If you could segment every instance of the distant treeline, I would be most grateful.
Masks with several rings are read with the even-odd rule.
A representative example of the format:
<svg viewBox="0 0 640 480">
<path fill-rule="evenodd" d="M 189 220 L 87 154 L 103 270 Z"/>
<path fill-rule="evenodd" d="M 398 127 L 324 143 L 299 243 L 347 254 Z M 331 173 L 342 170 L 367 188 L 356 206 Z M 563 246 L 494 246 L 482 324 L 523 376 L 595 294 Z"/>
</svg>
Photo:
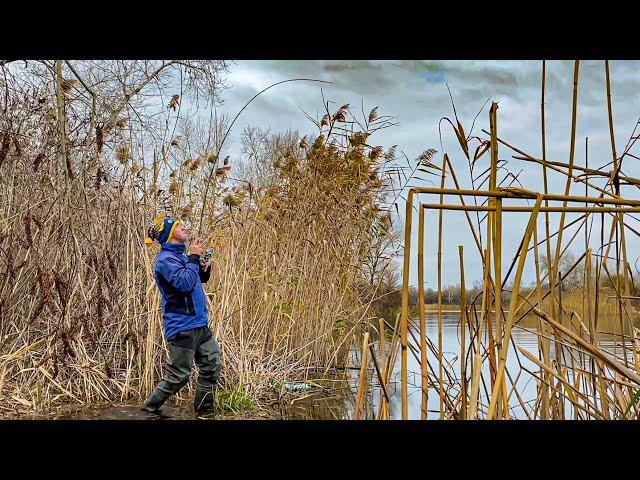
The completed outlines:
<svg viewBox="0 0 640 480">
<path fill-rule="evenodd" d="M 461 290 L 460 285 L 447 285 L 442 287 L 441 298 L 442 304 L 453 305 L 459 305 L 461 298 Z M 466 290 L 466 294 L 467 304 L 482 295 L 482 284 L 479 282 L 475 282 L 472 288 Z M 438 291 L 431 288 L 424 289 L 424 298 L 425 304 L 434 304 L 438 303 Z M 409 299 L 410 305 L 417 305 L 418 301 L 418 286 L 410 287 L 409 294 Z M 508 301 L 510 298 L 510 293 L 507 291 L 503 293 L 503 301 Z"/>
<path fill-rule="evenodd" d="M 460 285 L 447 285 L 442 288 L 441 298 L 442 304 L 460 305 L 461 291 Z M 468 304 L 482 295 L 482 284 L 479 282 L 475 282 L 472 289 L 466 289 L 466 300 Z M 612 275 L 609 277 L 606 275 L 600 278 L 599 284 L 600 288 L 610 290 L 615 288 L 617 282 L 616 275 Z M 438 291 L 428 287 L 425 291 L 425 304 L 434 304 L 438 303 Z M 562 287 L 563 291 L 570 292 L 580 291 L 583 287 L 583 282 L 574 282 L 563 282 Z M 410 287 L 409 294 L 409 301 L 412 306 L 418 304 L 418 286 Z M 503 304 L 510 301 L 511 295 L 511 283 L 503 286 Z M 531 290 L 535 289 L 535 283 L 532 283 L 525 287 L 521 288 L 521 293 L 525 294 Z M 640 293 L 638 289 L 630 281 L 630 294 L 633 295 Z M 541 285 L 543 292 L 549 290 L 549 286 L 546 282 Z M 623 289 L 624 279 L 621 274 L 619 282 Z M 592 281 L 592 285 L 595 285 L 595 277 Z M 399 296 L 401 300 L 401 291 Z"/>
<path fill-rule="evenodd" d="M 388 272 L 377 291 L 377 298 L 373 301 L 371 313 L 374 317 L 379 316 L 394 322 L 396 315 L 401 311 L 402 292 L 401 287 L 402 279 L 400 269 L 396 268 Z M 567 292 L 578 292 L 584 288 L 585 274 L 585 262 L 572 252 L 568 252 L 561 258 L 559 269 L 562 279 L 562 291 Z M 599 290 L 609 290 L 608 294 L 613 294 L 618 283 L 624 292 L 625 279 L 622 271 L 618 280 L 615 271 L 615 262 L 608 262 L 608 268 L 601 268 L 599 276 L 596 280 L 597 267 L 594 261 L 592 268 L 592 274 L 591 285 L 598 285 Z M 455 285 L 447 285 L 442 287 L 441 300 L 443 305 L 459 305 L 461 297 L 460 284 Z M 467 305 L 475 300 L 479 301 L 482 294 L 483 284 L 479 281 L 474 281 L 472 287 L 466 290 Z M 430 287 L 425 289 L 425 304 L 429 305 L 438 304 L 438 293 L 437 288 Z M 548 291 L 549 285 L 546 276 L 548 262 L 542 256 L 541 261 L 541 286 L 543 291 Z M 629 291 L 630 295 L 640 295 L 640 288 L 636 287 L 637 283 L 632 271 L 628 268 Z M 409 290 L 409 303 L 412 308 L 418 307 L 418 286 L 412 286 Z M 512 278 L 503 287 L 503 305 L 507 305 L 511 298 Z M 521 293 L 525 295 L 536 287 L 535 281 L 521 287 Z"/>
</svg>

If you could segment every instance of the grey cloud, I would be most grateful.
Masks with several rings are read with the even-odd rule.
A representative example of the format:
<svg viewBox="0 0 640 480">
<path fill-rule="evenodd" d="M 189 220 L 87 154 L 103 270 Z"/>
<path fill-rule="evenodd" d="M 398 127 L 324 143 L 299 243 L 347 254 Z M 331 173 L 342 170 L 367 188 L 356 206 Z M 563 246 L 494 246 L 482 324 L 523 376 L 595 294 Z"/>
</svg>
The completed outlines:
<svg viewBox="0 0 640 480">
<path fill-rule="evenodd" d="M 357 70 L 376 70 L 380 71 L 382 67 L 370 61 L 344 61 L 340 62 L 331 62 L 327 63 L 322 66 L 323 69 L 329 72 L 341 72 Z"/>
<path fill-rule="evenodd" d="M 397 83 L 395 78 L 384 68 L 385 62 L 362 61 L 358 60 L 352 61 L 314 60 L 312 61 L 260 61 L 252 62 L 257 68 L 277 72 L 282 75 L 282 79 L 289 77 L 302 77 L 330 81 L 335 89 L 341 89 L 347 91 L 356 91 L 362 95 L 383 92 L 393 88 Z"/>
</svg>

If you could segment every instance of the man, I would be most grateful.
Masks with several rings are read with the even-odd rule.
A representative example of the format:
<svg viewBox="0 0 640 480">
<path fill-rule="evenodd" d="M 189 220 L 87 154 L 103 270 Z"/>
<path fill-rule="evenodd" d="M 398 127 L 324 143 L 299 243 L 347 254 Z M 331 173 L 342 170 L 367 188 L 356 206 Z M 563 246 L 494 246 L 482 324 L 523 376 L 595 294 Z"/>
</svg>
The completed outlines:
<svg viewBox="0 0 640 480">
<path fill-rule="evenodd" d="M 154 273 L 157 285 L 161 293 L 165 336 L 170 345 L 170 357 L 164 377 L 141 409 L 155 414 L 168 398 L 179 391 L 189 381 L 193 361 L 198 366 L 199 372 L 195 393 L 194 406 L 197 413 L 212 412 L 217 384 L 221 373 L 220 349 L 208 326 L 208 316 L 204 290 L 202 284 L 209 280 L 211 269 L 210 262 L 201 261 L 203 250 L 199 237 L 189 246 L 188 257 L 185 253 L 185 247 L 190 237 L 188 229 L 180 220 L 170 216 L 161 215 L 155 217 L 145 242 L 148 246 L 155 240 L 160 243 L 161 248 L 155 263 Z"/>
</svg>

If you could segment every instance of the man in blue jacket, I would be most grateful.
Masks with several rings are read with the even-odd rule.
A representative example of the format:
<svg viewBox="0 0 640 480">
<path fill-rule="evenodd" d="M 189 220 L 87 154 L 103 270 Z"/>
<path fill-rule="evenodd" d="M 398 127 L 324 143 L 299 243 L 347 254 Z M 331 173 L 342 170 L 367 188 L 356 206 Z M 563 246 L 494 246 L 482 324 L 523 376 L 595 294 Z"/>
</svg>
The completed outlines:
<svg viewBox="0 0 640 480">
<path fill-rule="evenodd" d="M 160 243 L 161 248 L 155 263 L 154 273 L 157 285 L 161 293 L 165 336 L 170 345 L 170 357 L 164 377 L 141 409 L 156 413 L 168 398 L 179 391 L 189 381 L 193 361 L 198 366 L 199 372 L 195 393 L 194 405 L 197 413 L 213 411 L 216 388 L 221 373 L 220 348 L 208 327 L 208 316 L 205 295 L 202 284 L 209 280 L 211 269 L 210 262 L 201 261 L 203 251 L 200 239 L 196 239 L 189 247 L 188 257 L 184 249 L 189 239 L 189 232 L 185 225 L 174 217 L 161 215 L 156 217 L 145 241 L 148 246 L 155 240 Z"/>
</svg>

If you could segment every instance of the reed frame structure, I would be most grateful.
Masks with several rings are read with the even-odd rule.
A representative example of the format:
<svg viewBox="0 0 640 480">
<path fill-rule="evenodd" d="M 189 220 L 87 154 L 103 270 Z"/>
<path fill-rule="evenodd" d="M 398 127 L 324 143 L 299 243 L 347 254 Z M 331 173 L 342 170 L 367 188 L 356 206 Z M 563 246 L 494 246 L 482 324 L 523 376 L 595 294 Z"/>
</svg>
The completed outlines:
<svg viewBox="0 0 640 480">
<path fill-rule="evenodd" d="M 422 288 L 425 282 L 423 262 L 424 230 L 424 217 L 427 210 L 442 210 L 496 212 L 527 212 L 531 214 L 525 236 L 515 257 L 521 258 L 513 288 L 519 290 L 522 272 L 526 259 L 526 253 L 538 212 L 609 213 L 629 212 L 640 213 L 640 200 L 557 195 L 540 193 L 517 188 L 503 189 L 499 188 L 494 191 L 469 190 L 425 187 L 426 188 L 410 188 L 407 204 L 407 221 L 405 225 L 405 233 L 404 250 L 406 259 L 403 274 L 401 326 L 401 378 L 403 419 L 407 418 L 408 373 L 407 366 L 407 355 L 408 309 L 409 287 L 408 283 L 411 240 L 411 214 L 413 207 L 413 196 L 420 194 L 470 196 L 475 197 L 522 200 L 536 200 L 536 206 L 480 206 L 472 205 L 419 203 L 418 258 L 418 283 L 419 287 L 418 310 L 420 317 L 420 351 L 422 360 L 426 362 L 426 349 L 425 306 Z M 500 387 L 504 393 L 504 366 L 510 343 L 510 337 L 515 311 L 507 319 L 504 340 L 497 338 L 497 345 L 500 352 L 500 362 L 498 373 L 492 391 Z M 579 207 L 541 207 L 542 200 L 563 201 L 571 203 L 587 203 L 613 206 Z M 426 365 L 421 362 L 423 403 L 422 412 L 427 412 L 425 403 L 427 384 Z M 438 302 L 438 330 L 440 338 L 442 331 L 441 317 L 442 315 L 441 302 Z M 496 261 L 501 264 L 501 249 L 494 249 L 498 255 Z M 439 387 L 442 388 L 442 374 L 440 369 Z M 441 411 L 444 404 L 442 394 L 440 397 Z M 439 283 L 438 290 L 440 297 L 441 287 Z M 517 295 L 512 295 L 512 299 L 517 299 Z M 525 255 L 521 256 L 524 249 Z"/>
<path fill-rule="evenodd" d="M 558 267 L 561 251 L 563 231 L 571 224 L 565 225 L 565 214 L 570 213 L 606 213 L 612 215 L 611 236 L 621 237 L 624 266 L 623 271 L 625 287 L 628 291 L 627 270 L 628 266 L 624 230 L 628 228 L 623 219 L 624 213 L 640 213 L 640 200 L 622 198 L 620 194 L 620 181 L 636 186 L 640 183 L 621 174 L 621 159 L 616 156 L 611 103 L 609 65 L 605 60 L 607 102 L 614 168 L 608 173 L 574 165 L 579 60 L 574 64 L 574 80 L 570 159 L 568 164 L 547 161 L 545 153 L 544 98 L 545 64 L 542 69 L 542 135 L 543 159 L 536 159 L 497 137 L 497 103 L 493 103 L 489 112 L 490 128 L 490 146 L 489 190 L 461 189 L 448 156 L 444 154 L 441 187 L 414 187 L 409 189 L 406 204 L 400 325 L 402 419 L 408 419 L 408 340 L 409 318 L 409 276 L 411 257 L 412 216 L 414 208 L 414 195 L 440 195 L 439 203 L 420 203 L 418 210 L 418 312 L 420 324 L 420 352 L 422 407 L 421 419 L 426 419 L 428 382 L 424 292 L 424 217 L 426 210 L 439 211 L 438 266 L 438 321 L 440 418 L 444 419 L 444 403 L 442 369 L 442 308 L 441 255 L 443 210 L 464 211 L 482 259 L 484 282 L 481 315 L 488 318 L 491 313 L 491 303 L 488 290 L 492 289 L 496 323 L 494 346 L 498 352 L 493 358 L 495 370 L 492 375 L 490 401 L 487 418 L 509 418 L 505 378 L 506 358 L 508 353 L 515 316 L 524 303 L 519 300 L 520 285 L 531 238 L 535 238 L 534 242 L 537 268 L 537 218 L 540 211 L 546 215 L 547 259 L 551 262 L 549 275 L 550 299 L 552 306 L 556 295 L 561 295 L 561 288 L 556 292 L 556 275 L 561 285 Z M 499 143 L 521 154 L 517 159 L 540 164 L 544 170 L 544 193 L 520 188 L 504 188 L 497 185 Z M 502 212 L 530 212 L 529 221 L 507 276 L 518 261 L 510 303 L 505 313 L 502 308 L 502 289 Z M 633 355 L 636 372 L 624 367 L 580 338 L 576 338 L 557 321 L 534 306 L 528 309 L 554 328 L 556 345 L 560 334 L 567 335 L 586 350 L 634 384 L 640 387 L 640 364 L 635 330 L 631 326 Z M 466 393 L 465 328 L 461 328 L 461 346 L 462 418 L 474 418 L 478 392 L 472 392 L 470 405 Z M 487 212 L 487 243 L 484 250 L 469 217 L 468 212 Z M 566 175 L 565 195 L 548 193 L 546 168 Z M 548 212 L 557 212 L 562 214 L 558 231 L 555 256 L 551 256 Z M 571 180 L 581 183 L 610 198 L 575 195 L 570 194 Z M 463 246 L 459 246 L 461 285 L 461 322 L 467 312 L 464 278 Z M 589 176 L 609 177 L 613 191 L 608 191 L 589 182 Z M 616 295 L 619 316 L 622 323 L 622 301 L 632 297 L 622 294 L 618 276 Z M 504 206 L 503 200 L 535 200 L 534 206 Z M 488 205 L 465 205 L 463 197 L 488 198 Z M 447 165 L 457 188 L 444 188 Z M 579 261 L 586 256 L 589 279 L 591 270 L 592 249 L 585 245 L 586 251 Z M 591 303 L 588 299 L 590 341 L 594 341 L 596 331 L 591 321 Z M 461 204 L 444 203 L 444 196 L 460 197 Z M 457 129 L 456 134 L 468 158 L 468 147 Z M 574 167 L 586 175 L 585 180 L 573 175 Z M 562 206 L 549 206 L 549 201 L 562 202 Z M 611 241 L 603 257 L 607 259 Z M 572 203 L 580 203 L 585 206 L 567 206 Z M 600 392 L 604 404 L 607 395 Z M 620 261 L 616 247 L 617 267 Z M 626 338 L 622 334 L 624 350 Z M 597 311 L 592 314 L 597 322 Z"/>
</svg>

